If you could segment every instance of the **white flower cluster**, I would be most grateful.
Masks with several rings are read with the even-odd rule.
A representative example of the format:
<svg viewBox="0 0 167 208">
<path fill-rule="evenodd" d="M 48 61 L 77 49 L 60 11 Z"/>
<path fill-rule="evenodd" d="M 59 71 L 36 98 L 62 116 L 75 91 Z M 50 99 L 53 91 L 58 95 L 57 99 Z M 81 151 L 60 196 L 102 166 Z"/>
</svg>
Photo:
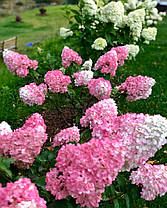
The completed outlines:
<svg viewBox="0 0 167 208">
<path fill-rule="evenodd" d="M 125 25 L 124 18 L 125 20 L 124 15 L 124 6 L 122 2 L 120 1 L 116 2 L 111 2 L 106 5 L 102 8 L 99 9 L 99 13 L 98 17 L 100 21 L 108 23 L 113 23 L 115 28 L 117 29 L 117 27 L 123 27 Z"/>
<path fill-rule="evenodd" d="M 96 50 L 103 50 L 107 45 L 107 44 L 106 40 L 100 37 L 101 38 L 97 38 L 94 42 L 91 47 Z"/>
<path fill-rule="evenodd" d="M 159 14 L 157 8 L 154 8 L 148 11 L 146 11 L 146 25 L 149 26 L 155 24 L 156 24 L 161 21 L 162 21 L 164 16 L 166 16 L 166 12 L 159 12 Z"/>
<path fill-rule="evenodd" d="M 96 15 L 97 11 L 97 6 L 95 2 L 93 1 L 95 0 L 83 0 L 84 6 L 82 9 L 82 11 L 84 15 L 88 15 L 92 16 Z"/>
<path fill-rule="evenodd" d="M 85 61 L 81 68 L 83 71 L 83 69 L 86 70 L 91 70 L 92 66 L 93 63 L 91 59 L 90 59 L 86 61 Z"/>
<path fill-rule="evenodd" d="M 139 50 L 140 50 L 138 45 L 130 44 L 131 45 L 127 45 L 129 49 L 128 56 L 127 58 L 130 60 L 131 60 L 136 57 L 136 56 L 139 52 Z"/>
<path fill-rule="evenodd" d="M 134 40 L 137 41 L 138 41 L 139 37 L 140 39 L 142 28 L 142 26 L 145 22 L 145 9 L 141 8 L 143 9 L 138 9 L 133 11 L 128 14 L 127 19 L 127 24 L 130 28 L 131 33 Z"/>
<path fill-rule="evenodd" d="M 138 8 L 140 5 L 141 7 L 142 2 L 137 0 L 127 0 L 127 3 L 124 4 L 126 10 L 134 10 Z"/>
<path fill-rule="evenodd" d="M 60 30 L 60 37 L 61 37 L 65 39 L 68 37 L 73 35 L 73 32 L 69 29 L 67 29 L 63 27 L 61 27 Z"/>
<path fill-rule="evenodd" d="M 146 0 L 142 3 L 142 7 L 148 10 L 149 10 L 156 7 L 158 2 L 157 0 L 152 1 L 154 0 Z"/>
<path fill-rule="evenodd" d="M 4 121 L 0 123 L 0 134 L 1 136 L 12 132 L 12 130 L 10 126 L 7 122 Z"/>
<path fill-rule="evenodd" d="M 142 122 L 144 123 L 140 122 L 136 125 L 135 130 L 133 136 L 133 142 L 132 144 L 128 146 L 129 152 L 127 155 L 126 161 L 124 166 L 122 170 L 125 171 L 129 171 L 130 169 L 138 167 L 138 166 L 142 161 L 140 160 L 146 161 L 151 157 L 153 157 L 158 150 L 162 148 L 162 144 L 163 145 L 167 143 L 167 140 L 164 138 L 167 137 L 167 119 L 163 117 L 160 115 L 156 115 L 152 116 L 146 115 L 144 120 L 146 120 Z M 132 156 L 131 154 L 133 154 L 133 158 Z M 131 158 L 130 160 L 128 159 Z"/>
<path fill-rule="evenodd" d="M 142 32 L 142 36 L 145 40 L 144 43 L 149 44 L 149 43 L 151 40 L 155 40 L 157 33 L 157 28 L 153 27 L 147 27 L 149 28 L 144 28 Z"/>
</svg>

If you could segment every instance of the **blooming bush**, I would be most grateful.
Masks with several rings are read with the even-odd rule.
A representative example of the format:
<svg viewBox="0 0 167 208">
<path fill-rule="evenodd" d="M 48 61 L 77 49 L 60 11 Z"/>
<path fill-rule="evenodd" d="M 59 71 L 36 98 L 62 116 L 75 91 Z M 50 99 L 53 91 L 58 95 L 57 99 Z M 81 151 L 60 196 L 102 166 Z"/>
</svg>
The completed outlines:
<svg viewBox="0 0 167 208">
<path fill-rule="evenodd" d="M 155 40 L 156 36 L 156 29 L 153 29 L 157 23 L 161 21 L 166 14 L 165 12 L 160 12 L 156 9 L 157 1 L 149 0 L 140 1 L 138 0 L 116 1 L 110 1 L 112 2 L 104 1 L 82 0 L 78 4 L 79 9 L 71 9 L 67 10 L 67 15 L 70 22 L 70 29 L 65 29 L 70 31 L 71 35 L 67 36 L 67 40 L 74 44 L 74 46 L 79 44 L 80 49 L 82 57 L 87 58 L 85 57 L 89 56 L 94 60 L 98 54 L 102 55 L 99 51 L 105 50 L 105 52 L 109 51 L 113 47 L 120 45 L 133 44 L 137 45 L 138 44 L 144 43 L 148 44 L 150 41 Z M 74 20 L 71 18 L 74 17 Z M 85 47 L 87 48 L 85 51 Z"/>
<path fill-rule="evenodd" d="M 64 207 L 73 207 L 74 202 L 72 198 L 83 207 L 97 207 L 105 203 L 112 207 L 111 202 L 122 200 L 122 206 L 126 207 L 127 202 L 131 203 L 129 188 L 131 186 L 126 176 L 131 174 L 132 184 L 143 184 L 142 198 L 148 199 L 143 193 L 147 192 L 150 199 L 154 199 L 158 194 L 162 195 L 166 193 L 164 186 L 155 186 L 156 191 L 151 195 L 150 190 L 154 181 L 163 182 L 166 186 L 166 180 L 163 167 L 160 173 L 155 170 L 155 177 L 150 179 L 150 184 L 145 185 L 148 179 L 142 173 L 141 167 L 152 157 L 167 143 L 165 138 L 167 135 L 167 119 L 159 115 L 151 115 L 140 113 L 122 113 L 119 106 L 119 98 L 125 99 L 123 92 L 127 93 L 127 101 L 135 101 L 139 99 L 145 99 L 150 96 L 155 82 L 153 78 L 145 76 L 128 77 L 125 82 L 121 84 L 116 72 L 117 68 L 123 65 L 126 59 L 134 58 L 139 51 L 138 46 L 133 44 L 123 45 L 122 42 L 119 46 L 113 45 L 114 47 L 104 49 L 104 55 L 99 54 L 94 61 L 87 56 L 82 65 L 82 57 L 76 52 L 70 48 L 64 47 L 61 54 L 62 62 L 62 66 L 52 65 L 47 68 L 45 73 L 41 74 L 40 68 L 37 72 L 40 76 L 34 76 L 34 82 L 27 84 L 20 89 L 20 97 L 26 104 L 31 105 L 35 104 L 42 105 L 41 110 L 47 125 L 51 123 L 54 135 L 50 136 L 49 131 L 46 134 L 46 126 L 42 116 L 38 113 L 33 114 L 30 118 L 26 120 L 23 126 L 12 131 L 10 125 L 5 122 L 0 123 L 0 168 L 0 172 L 4 171 L 6 178 L 17 182 L 11 183 L 9 193 L 12 189 L 12 196 L 9 203 L 6 201 L 8 183 L 4 188 L 0 187 L 0 202 L 3 206 L 16 208 L 25 207 L 41 208 L 46 207 L 46 203 L 39 198 L 37 192 L 34 196 L 30 186 L 22 184 L 18 189 L 12 184 L 17 184 L 18 177 L 25 177 L 29 178 L 37 185 L 40 195 L 46 199 L 48 207 L 57 207 L 56 200 L 60 200 Z M 131 10 L 128 14 L 124 11 L 124 5 L 120 2 L 110 2 L 109 5 L 105 5 L 101 13 L 104 17 L 103 21 L 104 25 L 107 24 L 117 17 L 119 19 L 112 22 L 114 29 L 124 28 L 124 17 L 129 18 L 126 23 L 132 27 L 131 33 L 136 33 L 136 37 L 144 31 L 143 26 L 145 19 L 145 9 L 137 7 L 135 11 Z M 83 9 L 84 14 L 83 19 L 90 15 L 94 16 L 99 14 L 99 6 L 95 7 L 95 2 L 91 2 L 92 6 L 89 5 L 90 1 L 85 1 L 88 5 L 88 11 Z M 67 107 L 73 116 L 68 121 Z M 30 189 L 32 192 L 32 198 L 28 198 Z M 10 62 L 14 62 L 17 57 L 13 56 Z M 138 168 L 135 173 L 130 170 L 134 168 Z M 53 110 L 57 112 L 56 117 L 52 114 Z M 29 179 L 24 179 L 26 184 L 30 182 Z M 162 180 L 159 180 L 157 174 L 160 174 Z M 48 119 L 45 112 L 50 113 Z M 61 128 L 64 121 L 66 127 Z M 150 167 L 154 166 L 148 166 L 149 171 L 153 172 Z M 16 190 L 13 195 L 13 186 Z M 24 67 L 28 69 L 29 63 Z M 7 181 L 3 182 L 4 187 Z M 55 66 L 58 70 L 53 70 Z M 128 22 L 136 23 L 134 25 Z M 29 187 L 26 193 L 26 187 Z M 49 60 L 51 64 L 53 60 Z M 126 171 L 131 173 L 123 173 Z M 25 196 L 21 196 L 22 192 Z M 47 85 L 49 89 L 47 92 Z M 20 188 L 23 187 L 24 191 Z"/>
</svg>

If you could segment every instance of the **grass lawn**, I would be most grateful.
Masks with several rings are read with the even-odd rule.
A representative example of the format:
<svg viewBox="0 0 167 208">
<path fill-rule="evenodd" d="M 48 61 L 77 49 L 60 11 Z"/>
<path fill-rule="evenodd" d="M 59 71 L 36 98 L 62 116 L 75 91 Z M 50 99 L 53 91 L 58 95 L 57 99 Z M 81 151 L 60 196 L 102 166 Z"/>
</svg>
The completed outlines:
<svg viewBox="0 0 167 208">
<path fill-rule="evenodd" d="M 38 9 L 40 8 L 29 11 L 23 12 L 21 15 L 23 22 L 21 23 L 16 23 L 15 20 L 15 16 L 11 16 L 2 18 L 0 18 L 0 41 L 16 36 L 18 37 L 18 48 L 24 49 L 25 45 L 31 42 L 41 40 L 39 41 L 46 39 L 59 33 L 59 28 L 63 26 L 66 27 L 68 23 L 67 24 L 67 20 L 64 17 L 65 12 L 61 9 L 67 7 L 65 6 L 47 6 L 49 7 L 45 7 L 47 11 L 47 16 L 38 16 L 36 15 L 40 13 Z"/>
</svg>

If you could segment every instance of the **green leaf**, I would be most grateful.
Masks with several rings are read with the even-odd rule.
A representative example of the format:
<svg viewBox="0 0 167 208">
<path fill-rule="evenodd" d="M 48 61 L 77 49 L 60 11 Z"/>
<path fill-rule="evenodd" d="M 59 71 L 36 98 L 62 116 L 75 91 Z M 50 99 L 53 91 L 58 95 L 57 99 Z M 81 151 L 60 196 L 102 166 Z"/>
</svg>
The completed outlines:
<svg viewBox="0 0 167 208">
<path fill-rule="evenodd" d="M 12 178 L 12 172 L 7 168 L 3 162 L 0 162 L 0 171 L 2 176 L 4 174 L 6 177 L 11 178 Z"/>
<path fill-rule="evenodd" d="M 114 200 L 114 208 L 120 208 L 118 200 L 116 200 L 118 199 Z"/>
<path fill-rule="evenodd" d="M 126 206 L 128 208 L 130 208 L 130 203 L 128 194 L 125 194 Z"/>
</svg>

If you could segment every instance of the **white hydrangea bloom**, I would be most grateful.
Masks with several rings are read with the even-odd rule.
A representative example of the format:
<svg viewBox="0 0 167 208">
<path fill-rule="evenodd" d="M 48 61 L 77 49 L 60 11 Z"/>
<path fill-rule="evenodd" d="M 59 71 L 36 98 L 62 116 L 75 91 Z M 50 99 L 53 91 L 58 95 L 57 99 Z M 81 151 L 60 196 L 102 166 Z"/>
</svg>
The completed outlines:
<svg viewBox="0 0 167 208">
<path fill-rule="evenodd" d="M 82 9 L 82 11 L 84 15 L 88 14 L 88 15 L 92 16 L 96 15 L 97 11 L 97 6 L 95 2 L 93 1 L 95 0 L 83 0 L 84 6 Z"/>
<path fill-rule="evenodd" d="M 147 26 L 149 26 L 153 24 L 153 20 L 147 20 L 146 23 Z"/>
<path fill-rule="evenodd" d="M 124 5 L 127 10 L 134 10 L 142 4 L 140 1 L 136 0 L 127 0 L 127 4 L 126 2 Z"/>
<path fill-rule="evenodd" d="M 135 11 L 131 12 L 128 14 L 126 23 L 130 28 L 131 33 L 134 40 L 137 41 L 138 41 L 139 37 L 140 39 L 142 28 L 142 24 L 145 23 L 145 9 L 136 9 L 138 10 L 133 10 Z"/>
<path fill-rule="evenodd" d="M 130 60 L 136 57 L 136 56 L 139 52 L 139 46 L 138 45 L 130 44 L 131 45 L 126 45 L 129 47 L 128 58 Z"/>
<path fill-rule="evenodd" d="M 99 15 L 98 17 L 100 21 L 110 23 L 108 22 L 114 23 L 114 26 L 117 27 L 123 27 L 125 25 L 124 18 L 124 6 L 121 1 L 117 1 L 119 2 L 111 2 L 109 3 L 99 10 Z"/>
<path fill-rule="evenodd" d="M 156 38 L 157 32 L 157 28 L 153 27 L 147 27 L 149 28 L 144 28 L 142 32 L 142 36 L 145 40 L 144 43 L 149 44 L 149 43 L 151 40 L 155 40 Z"/>
<path fill-rule="evenodd" d="M 166 12 L 160 12 L 159 14 L 162 16 L 166 16 Z"/>
<path fill-rule="evenodd" d="M 73 32 L 69 29 L 62 27 L 60 29 L 60 36 L 65 39 L 68 37 L 73 35 Z"/>
<path fill-rule="evenodd" d="M 156 6 L 158 2 L 157 0 L 154 1 L 150 0 L 146 0 L 142 3 L 142 7 L 148 9 L 148 10 L 152 8 L 156 7 Z"/>
<path fill-rule="evenodd" d="M 1 136 L 12 132 L 12 130 L 10 126 L 7 122 L 4 121 L 0 123 L 0 134 Z"/>
<path fill-rule="evenodd" d="M 85 61 L 81 68 L 81 69 L 90 70 L 91 70 L 92 66 L 93 63 L 91 59 L 90 59 L 86 61 Z"/>
<path fill-rule="evenodd" d="M 96 50 L 103 50 L 107 45 L 107 43 L 105 39 L 101 38 L 97 38 L 94 42 L 91 47 Z"/>
<path fill-rule="evenodd" d="M 123 171 L 129 171 L 130 169 L 138 167 L 141 159 L 147 160 L 151 157 L 153 157 L 158 150 L 162 148 L 163 145 L 167 143 L 167 139 L 164 137 L 167 137 L 167 119 L 161 116 L 162 115 L 157 115 L 151 116 L 147 115 L 144 122 L 139 124 L 136 126 L 134 140 L 133 139 L 133 144 L 128 147 L 130 151 L 128 156 L 127 154 L 127 156 L 125 164 L 122 170 Z M 128 157 L 132 158 L 130 157 L 130 153 L 131 151 L 135 151 L 135 155 L 133 152 L 133 160 L 129 160 Z"/>
</svg>

